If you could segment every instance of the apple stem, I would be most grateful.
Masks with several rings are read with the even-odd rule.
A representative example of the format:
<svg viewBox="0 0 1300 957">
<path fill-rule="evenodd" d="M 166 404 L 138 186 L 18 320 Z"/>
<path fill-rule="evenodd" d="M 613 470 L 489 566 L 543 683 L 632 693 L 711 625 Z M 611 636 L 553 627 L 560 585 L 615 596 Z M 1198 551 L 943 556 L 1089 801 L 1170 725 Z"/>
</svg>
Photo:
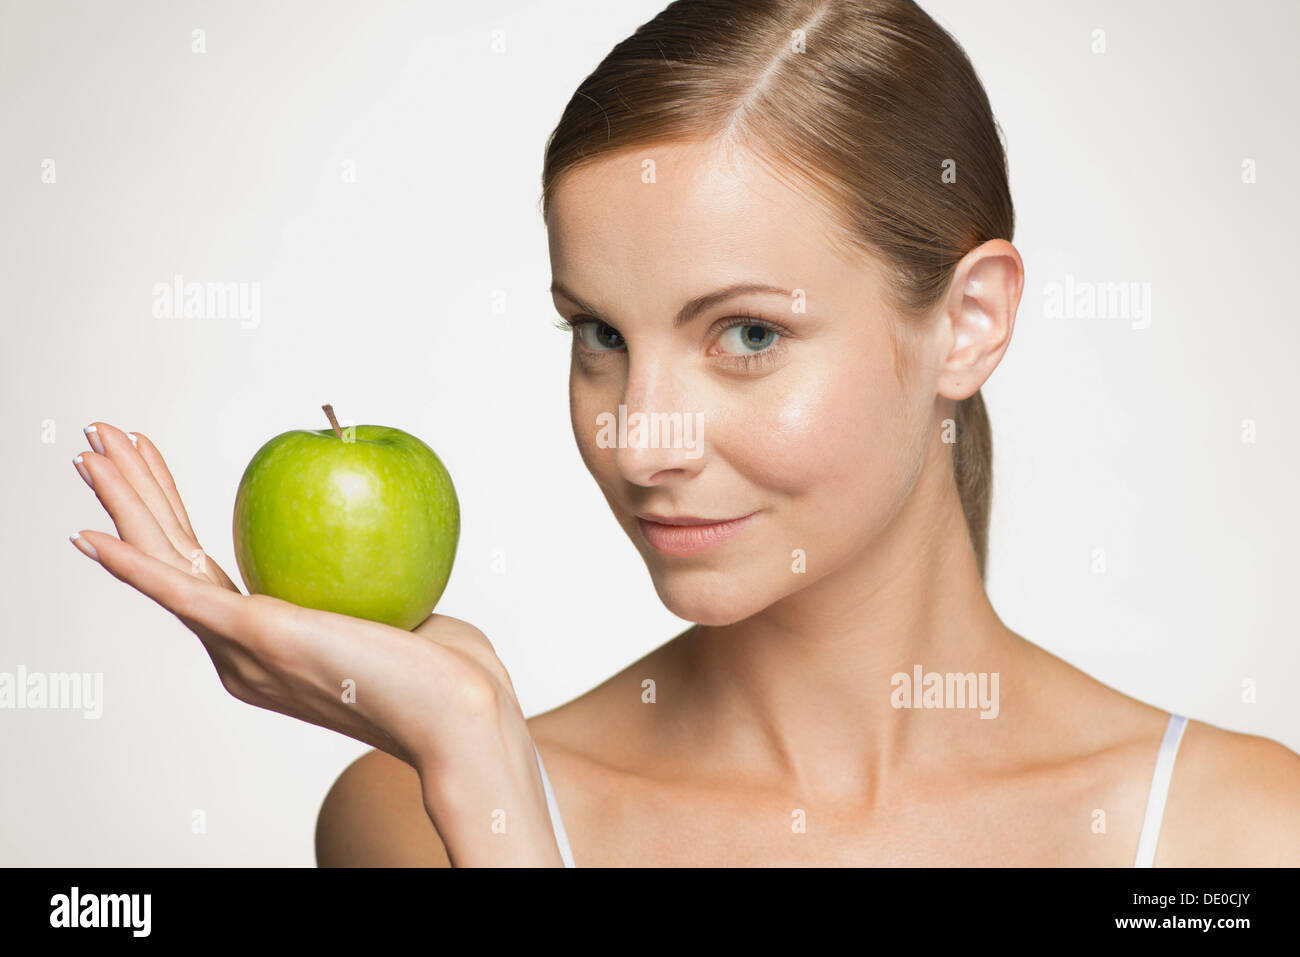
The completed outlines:
<svg viewBox="0 0 1300 957">
<path fill-rule="evenodd" d="M 324 404 L 322 408 L 329 420 L 337 437 L 342 440 L 342 434 L 337 420 L 331 404 Z"/>
</svg>

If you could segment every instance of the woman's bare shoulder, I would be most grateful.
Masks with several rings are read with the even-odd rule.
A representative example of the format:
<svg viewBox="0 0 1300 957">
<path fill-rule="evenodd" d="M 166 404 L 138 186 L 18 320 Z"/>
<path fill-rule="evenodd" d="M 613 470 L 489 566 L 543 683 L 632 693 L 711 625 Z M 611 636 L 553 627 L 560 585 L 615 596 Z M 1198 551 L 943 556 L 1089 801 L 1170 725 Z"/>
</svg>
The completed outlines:
<svg viewBox="0 0 1300 957">
<path fill-rule="evenodd" d="M 654 720 L 655 686 L 672 683 L 673 653 L 671 640 L 575 699 L 527 719 L 529 727 L 544 764 L 577 859 L 590 858 L 592 842 L 620 817 L 620 802 L 639 789 L 655 760 L 661 728 Z"/>
<path fill-rule="evenodd" d="M 641 750 L 639 745 L 646 728 L 634 704 L 634 690 L 628 686 L 625 674 L 615 676 L 573 700 L 527 719 L 532 735 L 553 782 L 556 776 L 550 770 L 555 766 L 561 779 L 566 779 L 581 771 L 588 775 L 601 768 L 612 771 L 619 761 L 631 759 Z"/>
<path fill-rule="evenodd" d="M 1189 718 L 1174 761 L 1155 860 L 1155 866 L 1300 866 L 1300 756 L 1279 742 L 1262 736 L 1236 732 Z M 1046 721 L 1060 720 L 1058 740 L 1083 742 L 1085 752 L 1122 754 L 1128 780 L 1141 790 L 1144 807 L 1159 746 L 1169 719 L 1169 712 L 1132 698 L 1039 649 L 1035 664 L 1068 705 Z M 1087 722 L 1077 722 L 1079 715 L 1088 715 Z M 1065 728 L 1066 716 L 1075 729 Z"/>
<path fill-rule="evenodd" d="M 583 694 L 564 704 L 529 718 L 528 722 L 545 763 L 548 749 L 592 762 L 616 761 L 615 755 L 632 757 L 647 742 L 655 726 L 651 720 L 653 709 L 645 706 L 655 703 L 658 686 L 672 683 L 682 666 L 679 653 L 683 636 L 679 635 L 662 644 Z"/>
<path fill-rule="evenodd" d="M 1229 731 L 1201 721 L 1189 720 L 1175 761 L 1155 864 L 1159 866 L 1300 866 L 1300 756 L 1277 741 L 1261 736 Z"/>
<path fill-rule="evenodd" d="M 317 865 L 322 867 L 449 867 L 450 863 L 442 842 L 425 809 L 420 779 L 414 768 L 386 752 L 372 749 L 353 761 L 340 775 L 325 797 L 318 815 L 315 839 Z"/>
</svg>

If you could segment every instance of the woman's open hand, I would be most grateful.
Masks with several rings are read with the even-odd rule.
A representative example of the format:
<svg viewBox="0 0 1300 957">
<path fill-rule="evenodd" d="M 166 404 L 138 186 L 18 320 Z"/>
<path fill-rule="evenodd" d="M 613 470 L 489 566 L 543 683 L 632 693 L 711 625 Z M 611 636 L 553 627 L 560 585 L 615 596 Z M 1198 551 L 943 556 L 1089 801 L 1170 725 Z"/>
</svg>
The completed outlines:
<svg viewBox="0 0 1300 957">
<path fill-rule="evenodd" d="M 112 519 L 119 537 L 93 530 L 77 533 L 72 542 L 114 575 L 176 615 L 201 640 L 226 690 L 239 700 L 336 731 L 403 759 L 420 773 L 428 809 L 454 863 L 554 863 L 560 860 L 551 830 L 533 742 L 508 675 L 483 632 L 466 622 L 436 613 L 411 632 L 375 622 L 302 607 L 267 596 L 245 595 L 201 547 L 162 455 L 147 437 L 98 422 L 85 430 L 94 450 L 73 461 Z M 507 829 L 523 839 L 506 842 L 492 832 L 493 815 L 507 810 Z"/>
</svg>

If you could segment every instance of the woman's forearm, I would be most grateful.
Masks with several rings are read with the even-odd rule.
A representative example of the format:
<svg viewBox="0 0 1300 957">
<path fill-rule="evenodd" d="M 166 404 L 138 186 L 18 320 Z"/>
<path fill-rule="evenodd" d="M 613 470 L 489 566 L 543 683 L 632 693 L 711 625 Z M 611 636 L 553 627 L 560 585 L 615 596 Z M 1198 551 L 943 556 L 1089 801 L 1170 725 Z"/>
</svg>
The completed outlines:
<svg viewBox="0 0 1300 957">
<path fill-rule="evenodd" d="M 564 866 L 554 834 L 540 778 L 528 773 L 505 773 L 504 762 L 495 762 L 487 766 L 486 772 L 475 775 L 450 773 L 437 775 L 424 784 L 425 808 L 441 838 L 452 867 Z M 481 764 L 473 770 L 485 770 Z"/>
</svg>

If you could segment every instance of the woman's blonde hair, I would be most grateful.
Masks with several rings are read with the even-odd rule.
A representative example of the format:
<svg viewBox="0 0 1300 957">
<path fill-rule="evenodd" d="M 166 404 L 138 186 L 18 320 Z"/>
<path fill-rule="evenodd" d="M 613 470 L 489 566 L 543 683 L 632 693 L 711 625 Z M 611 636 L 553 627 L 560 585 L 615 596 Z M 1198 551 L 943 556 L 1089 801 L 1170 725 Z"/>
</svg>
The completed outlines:
<svg viewBox="0 0 1300 957">
<path fill-rule="evenodd" d="M 542 177 L 542 216 L 560 176 L 608 154 L 662 143 L 714 140 L 738 144 L 822 207 L 838 228 L 832 240 L 876 258 L 889 271 L 889 292 L 900 315 L 913 321 L 929 313 L 945 296 L 958 260 L 992 238 L 1012 239 L 1014 219 L 1004 146 L 985 92 L 967 56 L 955 40 L 910 0 L 677 0 L 618 44 L 579 86 L 546 144 Z M 991 429 L 979 391 L 957 404 L 953 473 L 982 579 L 985 572 L 991 491 Z"/>
</svg>

